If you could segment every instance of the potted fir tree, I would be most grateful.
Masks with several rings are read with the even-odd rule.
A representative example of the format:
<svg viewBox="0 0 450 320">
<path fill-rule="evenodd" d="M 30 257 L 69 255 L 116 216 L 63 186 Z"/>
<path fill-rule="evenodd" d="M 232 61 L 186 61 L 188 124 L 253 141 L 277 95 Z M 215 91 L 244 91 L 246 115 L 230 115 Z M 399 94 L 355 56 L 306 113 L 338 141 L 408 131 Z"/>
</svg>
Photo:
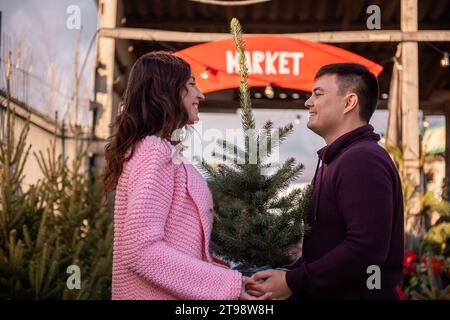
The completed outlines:
<svg viewBox="0 0 450 320">
<path fill-rule="evenodd" d="M 247 72 L 241 26 L 235 17 L 231 22 L 231 31 L 236 48 L 239 54 L 240 74 L 240 101 L 242 124 L 245 140 L 245 149 L 219 139 L 218 146 L 221 151 L 212 155 L 218 158 L 229 160 L 214 168 L 203 160 L 201 168 L 206 175 L 214 200 L 214 224 L 212 236 L 212 248 L 215 254 L 231 262 L 232 267 L 247 275 L 268 268 L 278 268 L 293 261 L 292 250 L 298 246 L 306 229 L 304 218 L 308 208 L 310 187 L 303 190 L 297 189 L 282 194 L 289 186 L 302 173 L 304 166 L 291 157 L 278 167 L 269 162 L 271 153 L 293 130 L 292 123 L 274 130 L 272 121 L 267 121 L 261 130 L 256 130 L 251 104 L 250 91 L 247 79 Z M 259 148 L 266 145 L 267 149 Z"/>
</svg>

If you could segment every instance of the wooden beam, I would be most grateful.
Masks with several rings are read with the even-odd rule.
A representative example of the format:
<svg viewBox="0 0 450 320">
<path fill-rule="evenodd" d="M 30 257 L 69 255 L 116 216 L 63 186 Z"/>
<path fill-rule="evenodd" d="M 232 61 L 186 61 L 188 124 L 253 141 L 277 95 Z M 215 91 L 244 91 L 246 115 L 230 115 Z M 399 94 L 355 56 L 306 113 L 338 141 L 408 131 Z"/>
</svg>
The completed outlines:
<svg viewBox="0 0 450 320">
<path fill-rule="evenodd" d="M 110 135 L 110 124 L 115 117 L 116 112 L 117 100 L 118 95 L 114 91 L 114 81 L 116 77 L 115 70 L 116 62 L 115 58 L 116 42 L 115 38 L 99 37 L 97 44 L 97 59 L 96 63 L 98 67 L 95 70 L 95 82 L 94 86 L 95 94 L 94 100 L 100 107 L 98 117 L 95 124 L 95 135 L 100 138 L 107 139 Z M 99 12 L 99 25 L 113 29 L 117 26 L 117 13 L 120 8 L 120 3 L 116 0 L 107 1 L 105 0 L 100 0 L 100 6 L 105 8 Z"/>
<path fill-rule="evenodd" d="M 410 179 L 415 186 L 421 186 L 420 171 L 420 164 L 419 160 L 420 156 L 419 141 L 419 74 L 418 51 L 418 44 L 416 39 L 414 40 L 408 40 L 401 43 L 401 66 L 402 64 L 400 91 L 401 91 L 402 129 L 402 145 L 404 164 L 404 171 L 408 179 Z M 417 32 L 418 22 L 418 7 L 417 0 L 401 0 L 401 30 L 405 32 Z M 419 197 L 414 197 L 409 202 L 410 208 L 406 216 L 406 221 L 405 230 L 408 234 L 417 235 L 418 233 L 417 215 L 420 211 L 420 201 Z"/>
<path fill-rule="evenodd" d="M 394 19 L 393 18 L 397 11 L 399 2 L 397 1 L 389 1 L 388 3 L 384 3 L 384 4 L 382 12 L 382 26 L 386 23 L 392 20 L 396 20 Z"/>
<path fill-rule="evenodd" d="M 445 128 L 446 132 L 445 137 L 446 141 L 445 154 L 445 182 L 444 180 L 445 188 L 445 196 L 448 201 L 450 198 L 450 142 L 450 105 L 446 107 L 445 114 Z"/>
<path fill-rule="evenodd" d="M 402 32 L 403 31 L 417 31 L 418 27 L 418 0 L 401 0 L 401 16 L 400 23 Z"/>
<path fill-rule="evenodd" d="M 269 34 L 272 36 L 285 36 L 318 42 L 333 43 L 352 43 L 391 42 L 413 41 L 422 42 L 450 42 L 450 30 L 431 30 L 409 31 L 404 32 L 397 30 L 371 30 L 369 31 L 345 31 L 323 32 L 301 33 Z M 180 42 L 185 43 L 200 43 L 226 39 L 230 39 L 230 33 L 211 33 L 189 32 L 160 30 L 156 29 L 132 28 L 100 28 L 100 36 L 110 38 L 149 41 Z M 255 35 L 269 35 L 267 34 L 247 34 L 248 36 Z"/>
<path fill-rule="evenodd" d="M 326 20 L 328 13 L 329 8 L 329 4 L 327 0 L 316 0 L 315 3 L 315 9 L 313 14 L 316 21 L 322 21 Z"/>
<path fill-rule="evenodd" d="M 448 1 L 449 0 L 441 0 L 434 3 L 431 14 L 431 20 L 436 20 L 440 18 L 445 14 Z"/>
<path fill-rule="evenodd" d="M 429 11 L 431 7 L 432 4 L 433 6 L 433 1 L 419 1 L 419 5 L 418 14 L 419 14 L 418 19 L 421 23 L 422 22 L 424 18 L 430 15 Z M 391 2 L 395 2 L 397 1 L 393 1 Z"/>
<path fill-rule="evenodd" d="M 352 17 L 349 22 L 347 29 L 342 29 L 342 22 L 344 18 L 343 12 L 341 18 L 336 18 L 326 19 L 321 22 L 315 18 L 315 14 L 305 19 L 301 19 L 296 15 L 294 20 L 288 21 L 274 21 L 270 20 L 269 16 L 265 16 L 257 20 L 246 22 L 244 26 L 245 33 L 253 34 L 258 33 L 271 34 L 298 33 L 321 32 L 350 31 L 362 31 L 371 32 L 367 28 L 365 20 L 357 17 Z M 210 19 L 198 17 L 197 19 L 190 19 L 183 17 L 176 19 L 170 20 L 159 18 L 150 19 L 147 17 L 134 15 L 126 17 L 126 23 L 123 27 L 174 31 L 227 33 L 229 32 L 229 21 L 226 17 L 223 20 L 212 25 Z M 427 20 L 420 24 L 420 30 L 448 30 L 448 24 L 442 20 Z M 399 22 L 391 19 L 385 22 L 381 21 L 381 30 L 400 30 L 400 26 Z M 338 6 L 333 5 L 332 11 L 340 10 Z M 262 9 L 264 13 L 270 9 Z M 386 13 L 382 10 L 382 17 Z M 236 15 L 233 13 L 230 19 Z M 255 13 L 251 12 L 252 18 Z M 226 14 L 225 12 L 220 14 Z"/>
</svg>

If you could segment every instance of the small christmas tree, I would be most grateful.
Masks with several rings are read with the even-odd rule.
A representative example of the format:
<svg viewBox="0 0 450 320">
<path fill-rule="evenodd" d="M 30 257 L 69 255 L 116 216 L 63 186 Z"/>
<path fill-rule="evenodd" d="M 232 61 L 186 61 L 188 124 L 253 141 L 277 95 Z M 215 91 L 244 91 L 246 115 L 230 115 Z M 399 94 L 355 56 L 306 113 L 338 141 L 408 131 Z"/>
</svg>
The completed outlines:
<svg viewBox="0 0 450 320">
<path fill-rule="evenodd" d="M 214 200 L 215 219 L 212 237 L 212 248 L 216 254 L 238 263 L 238 269 L 243 270 L 264 266 L 279 267 L 292 261 L 291 250 L 298 245 L 305 231 L 304 216 L 308 209 L 310 187 L 304 190 L 294 189 L 288 193 L 282 194 L 302 173 L 304 166 L 291 158 L 287 160 L 279 167 L 275 168 L 268 162 L 273 151 L 293 130 L 292 123 L 274 130 L 272 121 L 267 121 L 261 130 L 255 130 L 255 123 L 251 107 L 250 90 L 247 79 L 247 71 L 241 27 L 237 19 L 233 18 L 231 22 L 231 31 L 235 45 L 239 54 L 240 76 L 240 100 L 242 125 L 245 141 L 243 150 L 239 146 L 222 140 L 217 141 L 221 152 L 212 154 L 222 161 L 227 158 L 234 161 L 224 163 L 215 168 L 203 161 L 201 167 L 206 175 Z"/>
<path fill-rule="evenodd" d="M 80 142 L 77 155 L 71 163 L 56 154 L 56 139 L 52 143 L 51 148 L 47 149 L 46 156 L 41 152 L 35 154 L 36 160 L 45 177 L 27 189 L 23 188 L 24 166 L 28 159 L 30 146 L 26 141 L 29 130 L 29 121 L 26 121 L 18 136 L 15 136 L 15 112 L 12 107 L 9 87 L 11 72 L 11 53 L 8 54 L 6 81 L 6 128 L 4 141 L 0 141 L 0 299 L 109 299 L 111 295 L 112 225 L 112 216 L 102 205 L 103 194 L 101 180 L 94 182 L 90 181 L 82 168 L 82 164 L 86 157 L 87 143 Z M 71 265 L 77 265 L 81 273 L 79 289 L 67 286 L 70 274 L 66 272 Z M 82 141 L 81 137 L 76 134 L 76 138 Z"/>
</svg>

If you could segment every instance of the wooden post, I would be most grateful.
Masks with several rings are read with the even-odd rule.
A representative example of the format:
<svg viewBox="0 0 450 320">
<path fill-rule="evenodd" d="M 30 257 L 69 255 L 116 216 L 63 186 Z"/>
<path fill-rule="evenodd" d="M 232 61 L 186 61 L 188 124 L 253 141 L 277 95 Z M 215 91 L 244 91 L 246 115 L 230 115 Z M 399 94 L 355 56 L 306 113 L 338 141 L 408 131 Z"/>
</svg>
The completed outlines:
<svg viewBox="0 0 450 320">
<path fill-rule="evenodd" d="M 413 180 L 416 185 L 420 184 L 419 171 L 419 123 L 418 119 L 419 105 L 419 82 L 418 59 L 418 43 L 414 41 L 406 41 L 402 43 L 402 49 L 401 62 L 403 71 L 401 88 L 402 94 L 402 111 L 403 121 L 402 144 L 404 152 L 405 168 L 406 174 Z M 401 25 L 402 31 L 417 31 L 417 25 L 418 9 L 417 0 L 401 0 Z"/>
<path fill-rule="evenodd" d="M 448 103 L 445 106 L 445 131 L 446 129 L 445 136 L 445 185 L 444 183 L 445 189 L 445 195 L 447 200 L 449 200 L 450 198 L 450 145 L 450 103 L 446 102 Z"/>
<path fill-rule="evenodd" d="M 415 186 L 420 186 L 419 147 L 419 83 L 418 60 L 418 45 L 417 41 L 403 41 L 402 46 L 401 64 L 402 66 L 401 101 L 402 113 L 402 142 L 404 162 L 404 171 L 406 175 Z M 407 209 L 405 212 L 405 222 L 406 244 L 408 248 L 415 249 L 419 246 L 421 239 L 425 231 L 421 223 L 420 208 L 420 194 L 416 194 L 412 199 L 409 199 Z M 417 0 L 401 0 L 401 32 L 412 32 L 417 31 L 418 23 L 418 4 Z"/>
<path fill-rule="evenodd" d="M 115 64 L 115 38 L 105 38 L 100 35 L 97 44 L 97 56 L 95 76 L 95 99 L 99 107 L 97 120 L 95 123 L 95 134 L 97 138 L 106 139 L 110 134 L 110 130 L 109 126 L 117 113 L 118 103 L 118 97 L 113 88 L 115 76 L 114 68 Z M 100 0 L 98 9 L 99 13 L 99 28 L 115 28 L 117 25 L 117 0 Z"/>
</svg>

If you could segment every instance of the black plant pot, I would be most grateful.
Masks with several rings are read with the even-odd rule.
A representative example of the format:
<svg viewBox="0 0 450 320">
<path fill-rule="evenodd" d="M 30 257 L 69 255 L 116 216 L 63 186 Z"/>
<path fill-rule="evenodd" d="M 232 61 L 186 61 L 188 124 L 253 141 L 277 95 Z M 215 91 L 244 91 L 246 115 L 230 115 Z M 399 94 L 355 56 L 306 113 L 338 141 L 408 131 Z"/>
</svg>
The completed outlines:
<svg viewBox="0 0 450 320">
<path fill-rule="evenodd" d="M 271 269 L 273 268 L 269 265 L 257 266 L 253 266 L 249 267 L 248 265 L 239 265 L 234 268 L 234 269 L 238 271 L 244 275 L 244 276 L 251 277 L 254 273 L 265 270 Z"/>
</svg>

